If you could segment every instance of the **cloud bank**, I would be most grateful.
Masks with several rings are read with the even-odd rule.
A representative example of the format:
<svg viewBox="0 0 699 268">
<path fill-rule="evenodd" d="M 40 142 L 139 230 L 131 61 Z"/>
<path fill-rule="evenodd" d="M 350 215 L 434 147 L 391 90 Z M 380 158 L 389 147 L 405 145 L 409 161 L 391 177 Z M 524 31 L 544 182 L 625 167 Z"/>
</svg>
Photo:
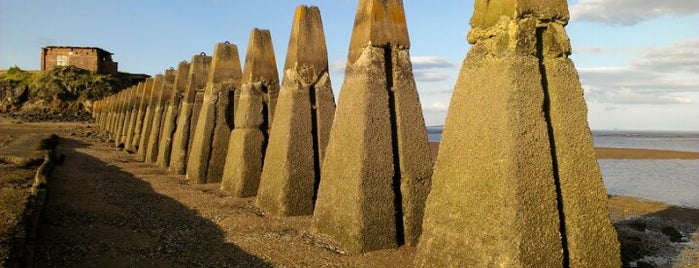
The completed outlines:
<svg viewBox="0 0 699 268">
<path fill-rule="evenodd" d="M 677 42 L 667 47 L 647 49 L 642 55 L 627 66 L 619 68 L 580 68 L 579 73 L 585 90 L 585 96 L 588 101 L 593 102 L 617 104 L 687 104 L 696 103 L 692 96 L 699 96 L 699 39 L 686 39 Z"/>
<path fill-rule="evenodd" d="M 642 21 L 665 15 L 689 15 L 699 13 L 699 1 L 693 0 L 580 0 L 570 8 L 571 19 L 578 21 L 590 21 L 613 25 L 633 25 Z"/>
</svg>

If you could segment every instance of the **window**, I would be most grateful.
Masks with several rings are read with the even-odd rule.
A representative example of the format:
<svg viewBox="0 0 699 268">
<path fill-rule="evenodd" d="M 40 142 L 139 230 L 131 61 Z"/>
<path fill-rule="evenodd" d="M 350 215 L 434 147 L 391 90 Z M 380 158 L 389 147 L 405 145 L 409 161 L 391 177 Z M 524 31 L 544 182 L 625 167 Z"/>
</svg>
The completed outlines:
<svg viewBox="0 0 699 268">
<path fill-rule="evenodd" d="M 59 55 L 58 57 L 57 55 L 56 64 L 58 66 L 68 66 L 69 64 L 69 57 L 65 55 Z"/>
</svg>

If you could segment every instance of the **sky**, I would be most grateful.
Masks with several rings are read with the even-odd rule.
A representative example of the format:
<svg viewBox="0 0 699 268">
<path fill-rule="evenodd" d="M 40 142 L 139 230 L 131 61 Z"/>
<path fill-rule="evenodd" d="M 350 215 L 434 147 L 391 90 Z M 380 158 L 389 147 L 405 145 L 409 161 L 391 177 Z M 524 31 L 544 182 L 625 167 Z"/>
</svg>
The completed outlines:
<svg viewBox="0 0 699 268">
<path fill-rule="evenodd" d="M 357 4 L 356 0 L 120 0 L 0 0 L 0 70 L 15 66 L 28 70 L 40 70 L 40 48 L 47 46 L 82 46 L 99 47 L 114 53 L 113 60 L 118 62 L 120 71 L 156 75 L 201 52 L 211 56 L 215 43 L 227 41 L 237 45 L 243 63 L 250 30 L 254 28 L 270 29 L 279 71 L 283 67 L 294 10 L 299 5 L 319 6 L 322 16 L 334 93 L 337 98 L 341 89 L 349 43 Z M 588 121 L 592 130 L 666 130 L 699 131 L 699 0 L 568 0 L 571 19 L 566 28 L 573 50 L 571 57 L 579 73 L 588 107 Z M 406 0 L 404 4 L 411 43 L 410 53 L 426 125 L 440 125 L 444 122 L 455 82 L 462 62 L 470 47 L 466 40 L 474 5 L 473 0 L 446 0 L 432 1 Z"/>
</svg>

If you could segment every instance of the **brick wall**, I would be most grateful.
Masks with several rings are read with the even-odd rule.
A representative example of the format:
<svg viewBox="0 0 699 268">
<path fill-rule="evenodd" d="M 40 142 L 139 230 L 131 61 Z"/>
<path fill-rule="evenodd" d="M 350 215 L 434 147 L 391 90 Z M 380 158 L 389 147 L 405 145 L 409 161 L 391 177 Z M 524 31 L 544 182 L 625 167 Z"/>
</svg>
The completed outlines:
<svg viewBox="0 0 699 268">
<path fill-rule="evenodd" d="M 117 63 L 112 61 L 110 53 L 98 48 L 66 47 L 47 47 L 42 48 L 41 71 L 49 70 L 57 66 L 65 66 L 69 65 L 99 73 L 110 74 L 116 74 L 118 70 Z"/>
</svg>

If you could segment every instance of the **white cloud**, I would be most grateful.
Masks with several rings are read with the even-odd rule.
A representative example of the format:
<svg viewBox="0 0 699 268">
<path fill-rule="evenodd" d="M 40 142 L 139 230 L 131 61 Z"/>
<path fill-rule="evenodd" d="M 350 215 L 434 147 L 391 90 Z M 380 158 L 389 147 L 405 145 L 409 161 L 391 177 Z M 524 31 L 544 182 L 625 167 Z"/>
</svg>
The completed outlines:
<svg viewBox="0 0 699 268">
<path fill-rule="evenodd" d="M 449 68 L 451 69 L 458 68 L 458 65 L 455 64 L 444 58 L 435 56 L 414 56 L 410 58 L 414 69 L 422 69 L 445 68 Z"/>
<path fill-rule="evenodd" d="M 344 75 L 345 67 L 346 69 L 347 60 L 345 59 L 340 59 L 342 60 L 337 60 L 333 61 L 329 64 L 329 68 L 330 72 L 334 73 L 338 73 Z"/>
<path fill-rule="evenodd" d="M 432 82 L 453 80 L 456 71 L 458 67 L 457 65 L 444 58 L 433 56 L 418 56 L 414 57 L 411 57 L 411 61 L 413 69 L 413 73 L 416 81 L 428 82 Z M 343 75 L 346 67 L 347 61 L 344 59 L 332 61 L 329 65 L 330 72 Z"/>
<path fill-rule="evenodd" d="M 434 101 L 427 105 L 424 105 L 422 106 L 423 112 L 438 112 L 442 113 L 447 111 L 448 107 L 448 104 L 443 102 L 438 101 Z"/>
<path fill-rule="evenodd" d="M 623 88 L 619 89 L 604 90 L 592 89 L 587 90 L 585 96 L 588 101 L 595 102 L 617 104 L 690 104 L 694 102 L 690 97 L 677 96 L 673 96 L 673 94 L 653 92 L 637 92 L 627 88 Z"/>
<path fill-rule="evenodd" d="M 614 25 L 633 25 L 645 20 L 665 15 L 686 15 L 699 13 L 699 1 L 693 0 L 579 0 L 576 4 L 570 7 L 571 19 L 581 21 L 591 21 Z"/>
<path fill-rule="evenodd" d="M 436 56 L 412 56 L 411 60 L 413 71 L 416 81 L 426 82 L 449 81 L 454 79 L 454 75 L 458 68 L 458 65 L 448 60 L 448 59 Z"/>
<path fill-rule="evenodd" d="M 428 70 L 418 69 L 414 69 L 413 72 L 416 81 L 430 82 L 450 80 L 453 78 L 451 74 L 451 72 L 440 70 L 434 70 L 430 69 Z"/>
<path fill-rule="evenodd" d="M 616 68 L 580 68 L 579 73 L 583 86 L 586 90 L 585 95 L 586 99 L 591 102 L 622 104 L 689 104 L 697 102 L 692 96 L 699 95 L 699 39 L 691 39 L 687 40 L 681 40 L 667 47 L 647 49 L 642 55 L 627 66 Z"/>
</svg>

